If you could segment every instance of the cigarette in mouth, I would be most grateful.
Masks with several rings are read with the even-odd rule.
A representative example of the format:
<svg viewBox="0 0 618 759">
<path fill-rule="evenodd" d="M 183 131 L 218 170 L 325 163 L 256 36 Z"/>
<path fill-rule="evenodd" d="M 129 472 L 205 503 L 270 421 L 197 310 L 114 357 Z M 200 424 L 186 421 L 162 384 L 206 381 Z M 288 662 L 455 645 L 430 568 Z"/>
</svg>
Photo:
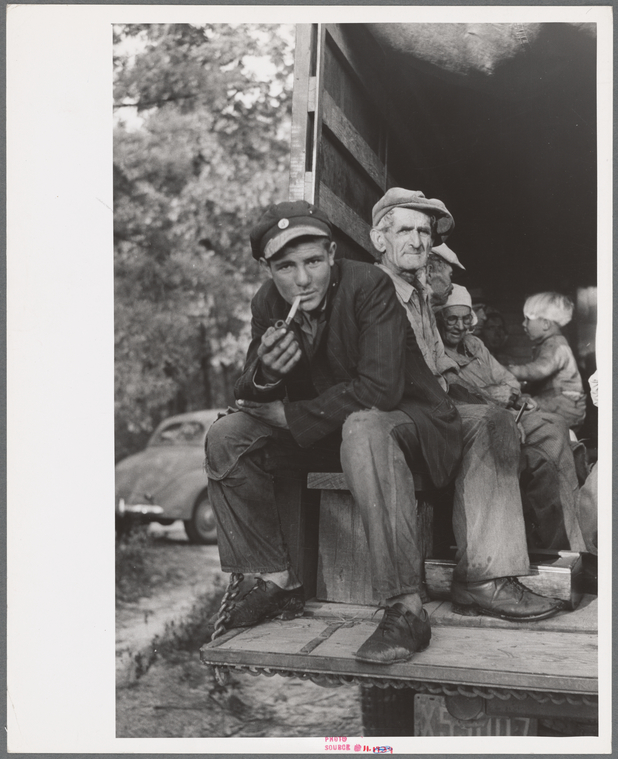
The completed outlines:
<svg viewBox="0 0 618 759">
<path fill-rule="evenodd" d="M 288 326 L 290 325 L 298 309 L 301 302 L 301 297 L 299 294 L 294 300 L 292 306 L 288 315 L 285 321 L 285 325 Z"/>
</svg>

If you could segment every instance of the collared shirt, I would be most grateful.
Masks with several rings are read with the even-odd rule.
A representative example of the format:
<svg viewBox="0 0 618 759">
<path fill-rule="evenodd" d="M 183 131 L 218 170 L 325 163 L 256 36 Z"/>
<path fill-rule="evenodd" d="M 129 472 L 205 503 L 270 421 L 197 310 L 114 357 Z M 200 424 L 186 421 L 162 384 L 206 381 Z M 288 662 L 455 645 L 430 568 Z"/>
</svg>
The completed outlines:
<svg viewBox="0 0 618 759">
<path fill-rule="evenodd" d="M 309 313 L 302 310 L 297 311 L 294 317 L 294 321 L 299 325 L 301 332 L 301 338 L 303 342 L 303 349 L 307 356 L 311 357 L 319 340 L 319 337 L 326 323 L 326 308 L 327 298 L 325 298 L 320 308 L 313 312 Z"/>
<path fill-rule="evenodd" d="M 445 346 L 445 353 L 458 364 L 460 377 L 467 382 L 481 389 L 494 385 L 507 385 L 515 391 L 520 391 L 520 383 L 511 373 L 494 358 L 481 340 L 473 335 L 467 334 L 456 349 Z"/>
<path fill-rule="evenodd" d="M 457 363 L 447 356 L 437 326 L 434 314 L 429 304 L 429 299 L 427 290 L 419 280 L 415 280 L 415 286 L 409 283 L 382 264 L 375 264 L 388 274 L 394 283 L 398 299 L 405 309 L 408 320 L 414 331 L 418 344 L 426 363 L 443 388 L 447 390 L 448 384 L 442 375 L 450 369 L 458 372 L 459 368 Z"/>
</svg>

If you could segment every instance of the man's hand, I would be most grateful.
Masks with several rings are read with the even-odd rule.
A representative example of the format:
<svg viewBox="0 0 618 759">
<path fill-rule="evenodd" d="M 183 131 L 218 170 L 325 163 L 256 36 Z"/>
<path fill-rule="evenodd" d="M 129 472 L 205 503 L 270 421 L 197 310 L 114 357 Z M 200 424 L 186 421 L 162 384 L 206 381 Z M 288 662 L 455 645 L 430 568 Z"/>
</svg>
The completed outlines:
<svg viewBox="0 0 618 759">
<path fill-rule="evenodd" d="M 288 429 L 283 403 L 279 400 L 267 403 L 258 403 L 246 400 L 237 400 L 237 405 L 241 410 L 250 415 L 273 426 L 284 428 Z"/>
<path fill-rule="evenodd" d="M 293 331 L 280 328 L 270 327 L 262 336 L 260 345 L 258 349 L 258 355 L 261 363 L 260 370 L 261 377 L 268 383 L 274 383 L 290 372 L 299 361 L 302 355 L 300 347 L 297 342 Z"/>
<path fill-rule="evenodd" d="M 526 413 L 537 410 L 539 404 L 528 394 L 522 394 L 520 398 L 520 402 L 526 402 Z"/>
</svg>

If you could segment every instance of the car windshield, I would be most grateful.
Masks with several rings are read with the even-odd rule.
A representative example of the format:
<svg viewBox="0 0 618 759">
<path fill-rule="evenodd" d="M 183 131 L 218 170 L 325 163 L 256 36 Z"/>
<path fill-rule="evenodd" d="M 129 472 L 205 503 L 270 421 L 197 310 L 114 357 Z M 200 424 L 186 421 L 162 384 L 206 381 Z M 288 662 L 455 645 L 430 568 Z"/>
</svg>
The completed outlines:
<svg viewBox="0 0 618 759">
<path fill-rule="evenodd" d="M 203 424 L 197 421 L 185 421 L 171 423 L 162 429 L 153 439 L 150 444 L 153 445 L 181 445 L 191 443 L 201 443 L 205 435 L 206 430 Z"/>
</svg>

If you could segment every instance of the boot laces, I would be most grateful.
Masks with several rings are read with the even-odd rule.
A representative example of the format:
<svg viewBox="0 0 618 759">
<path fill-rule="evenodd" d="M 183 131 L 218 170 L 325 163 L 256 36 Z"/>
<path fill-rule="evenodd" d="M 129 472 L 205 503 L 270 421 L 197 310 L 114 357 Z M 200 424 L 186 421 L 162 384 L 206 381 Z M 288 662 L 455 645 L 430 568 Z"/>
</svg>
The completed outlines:
<svg viewBox="0 0 618 759">
<path fill-rule="evenodd" d="M 521 600 L 527 592 L 531 592 L 515 577 L 508 577 L 506 585 L 517 592 L 518 600 Z"/>
<path fill-rule="evenodd" d="M 264 593 L 266 590 L 266 582 L 260 577 L 256 577 L 256 584 L 251 587 L 242 597 L 236 601 L 234 605 L 235 607 L 239 604 L 247 600 L 250 604 L 253 599 L 249 599 L 249 596 L 259 591 Z"/>
<path fill-rule="evenodd" d="M 383 608 L 385 612 L 379 626 L 383 630 L 389 632 L 395 631 L 398 626 L 398 621 L 401 615 L 399 611 L 390 606 L 383 607 L 379 607 L 376 612 Z"/>
<path fill-rule="evenodd" d="M 262 591 L 266 591 L 266 583 L 264 579 L 260 577 L 256 577 L 256 584 L 248 591 L 247 595 L 259 590 Z"/>
</svg>

